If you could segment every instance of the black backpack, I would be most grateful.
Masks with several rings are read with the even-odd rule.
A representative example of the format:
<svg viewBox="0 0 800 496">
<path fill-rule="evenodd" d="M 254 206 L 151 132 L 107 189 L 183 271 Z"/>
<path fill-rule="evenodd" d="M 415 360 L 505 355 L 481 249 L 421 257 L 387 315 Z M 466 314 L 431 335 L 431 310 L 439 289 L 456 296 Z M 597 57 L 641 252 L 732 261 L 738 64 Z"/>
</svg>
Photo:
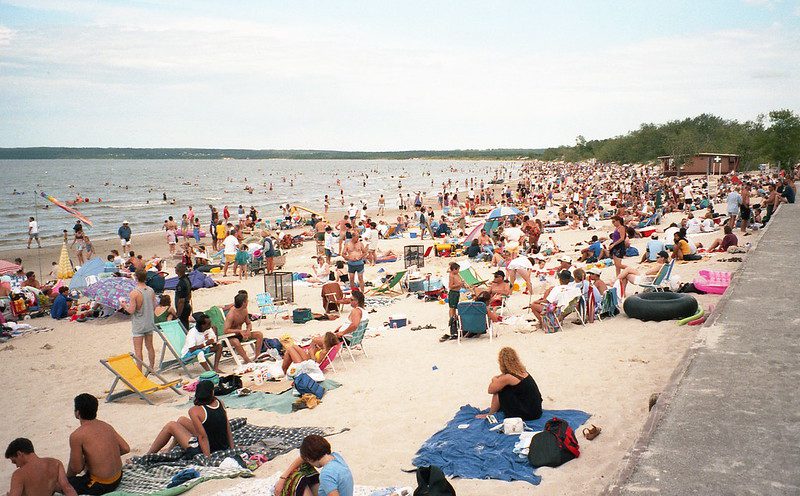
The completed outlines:
<svg viewBox="0 0 800 496">
<path fill-rule="evenodd" d="M 418 486 L 412 496 L 456 496 L 456 492 L 445 476 L 441 469 L 436 466 L 430 466 L 428 467 L 418 467 L 416 476 Z"/>
<path fill-rule="evenodd" d="M 241 377 L 237 375 L 230 375 L 224 376 L 219 378 L 219 384 L 215 387 L 214 392 L 215 396 L 222 396 L 227 395 L 243 387 L 243 383 Z"/>
<path fill-rule="evenodd" d="M 554 417 L 546 423 L 543 431 L 533 436 L 529 449 L 528 459 L 531 465 L 535 467 L 547 466 L 552 467 L 557 467 L 579 456 L 580 452 L 577 440 L 572 429 L 565 420 Z"/>
</svg>

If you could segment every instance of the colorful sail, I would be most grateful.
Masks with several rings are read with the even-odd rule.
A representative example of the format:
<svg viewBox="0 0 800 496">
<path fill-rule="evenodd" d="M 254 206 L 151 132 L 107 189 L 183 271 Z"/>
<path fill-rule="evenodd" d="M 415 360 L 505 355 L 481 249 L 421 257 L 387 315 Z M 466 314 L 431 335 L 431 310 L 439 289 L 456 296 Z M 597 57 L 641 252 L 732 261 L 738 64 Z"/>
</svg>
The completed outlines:
<svg viewBox="0 0 800 496">
<path fill-rule="evenodd" d="M 91 221 L 77 210 L 69 206 L 55 198 L 43 192 L 40 193 L 41 196 L 69 213 L 91 227 L 93 225 Z"/>
</svg>

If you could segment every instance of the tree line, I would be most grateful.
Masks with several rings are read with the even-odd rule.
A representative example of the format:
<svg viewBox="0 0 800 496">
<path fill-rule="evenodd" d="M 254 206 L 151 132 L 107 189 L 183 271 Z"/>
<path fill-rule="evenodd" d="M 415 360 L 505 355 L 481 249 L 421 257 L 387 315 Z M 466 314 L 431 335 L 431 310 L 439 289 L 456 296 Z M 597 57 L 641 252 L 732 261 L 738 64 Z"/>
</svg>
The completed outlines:
<svg viewBox="0 0 800 496">
<path fill-rule="evenodd" d="M 582 136 L 577 136 L 575 146 L 564 146 L 546 149 L 542 156 L 543 160 L 564 160 L 572 162 L 594 158 L 604 162 L 631 163 L 645 163 L 654 161 L 659 156 L 689 157 L 702 152 L 739 154 L 743 168 L 753 168 L 759 164 L 767 163 L 789 169 L 800 160 L 800 118 L 793 110 L 783 109 L 760 115 L 754 120 L 745 121 L 729 120 L 709 114 L 704 114 L 691 118 L 671 121 L 664 124 L 643 124 L 637 129 L 622 136 L 599 140 L 587 140 Z"/>
</svg>

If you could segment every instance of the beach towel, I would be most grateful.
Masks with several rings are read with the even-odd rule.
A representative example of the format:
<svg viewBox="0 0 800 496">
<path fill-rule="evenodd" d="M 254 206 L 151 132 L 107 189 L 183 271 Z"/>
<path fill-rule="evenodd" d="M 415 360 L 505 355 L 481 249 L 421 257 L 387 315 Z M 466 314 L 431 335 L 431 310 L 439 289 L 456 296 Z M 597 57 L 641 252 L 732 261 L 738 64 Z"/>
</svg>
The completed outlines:
<svg viewBox="0 0 800 496">
<path fill-rule="evenodd" d="M 464 405 L 445 427 L 433 435 L 421 446 L 412 462 L 417 467 L 434 465 L 440 467 L 448 477 L 458 477 L 474 479 L 493 479 L 507 481 L 526 481 L 535 485 L 542 481 L 526 458 L 514 453 L 514 447 L 519 437 L 488 430 L 493 426 L 485 419 L 476 419 L 475 415 L 483 412 L 470 405 Z M 546 422 L 553 417 L 565 419 L 575 431 L 590 418 L 590 414 L 579 410 L 544 410 L 540 419 L 524 423 L 535 431 L 542 431 Z M 503 413 L 499 412 L 494 415 L 501 424 L 504 418 Z M 467 429 L 459 429 L 459 425 L 468 425 Z"/>
<path fill-rule="evenodd" d="M 293 428 L 256 426 L 248 423 L 245 418 L 234 418 L 230 422 L 235 445 L 235 449 L 217 451 L 207 458 L 201 453 L 189 459 L 184 459 L 185 452 L 180 446 L 164 453 L 148 454 L 132 458 L 123 468 L 123 477 L 119 487 L 112 494 L 116 496 L 129 495 L 148 495 L 169 496 L 179 494 L 210 478 L 251 477 L 252 473 L 248 469 L 240 467 L 225 468 L 220 466 L 224 459 L 259 453 L 270 459 L 298 448 L 306 436 L 312 434 L 325 435 L 330 433 L 330 429 L 311 427 Z M 190 467 L 200 472 L 200 477 L 171 488 L 167 488 L 176 474 Z"/>
<path fill-rule="evenodd" d="M 231 487 L 216 493 L 215 496 L 274 496 L 274 487 L 282 472 L 277 472 L 270 477 L 254 479 L 243 481 Z M 353 493 L 353 496 L 388 496 L 404 488 L 395 486 L 379 487 L 355 485 Z M 413 493 L 413 488 L 405 487 L 409 494 Z"/>
<path fill-rule="evenodd" d="M 292 389 L 278 394 L 272 394 L 259 391 L 255 391 L 248 395 L 242 397 L 230 395 L 224 398 L 225 408 L 232 409 L 253 409 L 265 411 L 270 411 L 282 414 L 288 414 L 292 413 L 292 405 L 299 397 L 294 395 Z M 325 380 L 319 384 L 327 391 L 340 387 L 341 384 L 332 380 Z M 188 402 L 186 405 L 181 405 L 181 408 L 188 406 Z"/>
</svg>

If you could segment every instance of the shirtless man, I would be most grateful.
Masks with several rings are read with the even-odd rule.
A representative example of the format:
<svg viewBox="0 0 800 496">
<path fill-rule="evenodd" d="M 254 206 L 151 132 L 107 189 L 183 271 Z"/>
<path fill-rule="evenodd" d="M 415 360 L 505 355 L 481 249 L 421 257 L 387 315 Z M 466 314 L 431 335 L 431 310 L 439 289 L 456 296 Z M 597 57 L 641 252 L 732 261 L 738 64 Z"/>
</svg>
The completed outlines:
<svg viewBox="0 0 800 496">
<path fill-rule="evenodd" d="M 248 295 L 244 290 L 235 295 L 233 307 L 229 310 L 225 320 L 224 329 L 224 334 L 233 334 L 236 336 L 228 339 L 236 351 L 243 359 L 246 364 L 252 361 L 248 356 L 241 343 L 252 338 L 256 338 L 256 345 L 255 358 L 260 354 L 263 341 L 263 334 L 259 331 L 253 331 L 248 312 Z M 243 324 L 245 327 L 244 331 L 242 328 Z"/>
<path fill-rule="evenodd" d="M 503 296 L 510 296 L 512 291 L 510 290 L 512 289 L 508 282 L 505 281 L 505 275 L 501 270 L 494 273 L 493 279 L 488 286 L 488 290 L 491 296 L 490 301 L 492 303 L 501 303 Z M 473 288 L 473 292 L 478 294 L 477 288 Z"/>
<path fill-rule="evenodd" d="M 18 438 L 10 443 L 5 453 L 5 457 L 18 467 L 12 475 L 8 496 L 50 496 L 59 491 L 66 496 L 78 496 L 75 490 L 68 482 L 63 464 L 54 458 L 41 458 L 35 454 L 31 441 L 25 438 Z"/>
<path fill-rule="evenodd" d="M 74 397 L 75 416 L 80 422 L 80 426 L 69 437 L 70 453 L 67 475 L 69 482 L 79 495 L 101 495 L 115 490 L 122 478 L 122 463 L 121 456 L 130 452 L 130 447 L 111 425 L 96 419 L 98 400 L 87 392 Z M 84 471 L 84 475 L 77 475 Z"/>
<path fill-rule="evenodd" d="M 363 294 L 364 290 L 364 268 L 365 264 L 364 260 L 367 254 L 367 250 L 364 245 L 360 242 L 358 232 L 354 231 L 351 238 L 344 246 L 342 253 L 343 258 L 347 261 L 348 269 L 348 274 L 351 288 L 356 289 L 354 286 L 355 282 L 355 275 L 358 275 L 358 288 Z"/>
<path fill-rule="evenodd" d="M 336 227 L 339 233 L 338 249 L 338 253 L 342 253 L 342 246 L 345 239 L 345 235 L 349 228 L 348 226 L 349 222 L 349 218 L 346 213 L 344 216 L 337 224 Z"/>
<path fill-rule="evenodd" d="M 752 214 L 750 203 L 751 187 L 748 182 L 744 182 L 740 191 L 741 199 L 740 210 L 741 228 L 741 232 L 748 236 L 746 231 Z"/>
</svg>

